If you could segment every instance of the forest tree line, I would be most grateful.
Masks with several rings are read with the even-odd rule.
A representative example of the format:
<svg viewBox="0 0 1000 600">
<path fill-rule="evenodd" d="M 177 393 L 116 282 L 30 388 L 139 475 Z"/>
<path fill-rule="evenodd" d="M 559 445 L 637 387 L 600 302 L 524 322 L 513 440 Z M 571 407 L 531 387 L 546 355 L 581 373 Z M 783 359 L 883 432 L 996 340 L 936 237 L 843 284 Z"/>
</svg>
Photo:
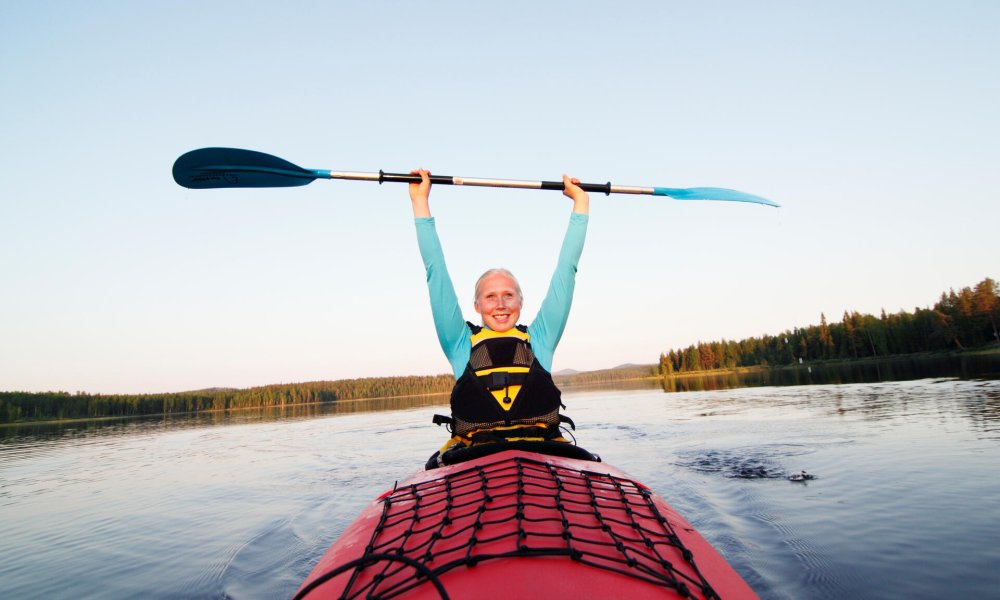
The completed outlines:
<svg viewBox="0 0 1000 600">
<path fill-rule="evenodd" d="M 932 308 L 915 308 L 913 312 L 902 311 L 890 315 L 883 309 L 880 316 L 845 311 L 840 322 L 830 324 L 822 313 L 819 324 L 785 331 L 779 334 L 748 338 L 738 341 L 724 340 L 698 343 L 660 355 L 659 370 L 661 375 L 669 376 L 675 373 L 754 366 L 780 366 L 819 360 L 858 359 L 925 352 L 956 350 L 1000 345 L 1000 289 L 994 280 L 987 278 L 974 286 L 946 292 Z"/>
<path fill-rule="evenodd" d="M 455 383 L 452 375 L 437 375 L 354 379 L 273 385 L 243 389 L 217 389 L 178 393 L 130 395 L 111 395 L 59 392 L 0 392 L 0 423 L 26 421 L 122 417 L 214 411 L 242 408 L 275 407 L 298 404 L 330 402 L 345 400 L 442 393 L 448 393 Z"/>
<path fill-rule="evenodd" d="M 818 360 L 853 359 L 1000 345 L 1000 290 L 994 280 L 987 278 L 975 286 L 945 293 L 933 307 L 876 316 L 845 311 L 840 323 L 829 323 L 822 313 L 818 325 L 736 341 L 703 342 L 661 354 L 658 369 L 641 366 L 556 377 L 563 383 L 588 383 L 659 374 L 664 375 L 696 371 L 753 366 L 778 366 Z M 450 375 L 351 379 L 265 386 L 245 389 L 218 389 L 163 394 L 116 395 L 58 392 L 0 392 L 0 424 L 27 421 L 142 416 L 331 402 L 343 400 L 446 393 L 454 386 L 454 378 Z"/>
</svg>

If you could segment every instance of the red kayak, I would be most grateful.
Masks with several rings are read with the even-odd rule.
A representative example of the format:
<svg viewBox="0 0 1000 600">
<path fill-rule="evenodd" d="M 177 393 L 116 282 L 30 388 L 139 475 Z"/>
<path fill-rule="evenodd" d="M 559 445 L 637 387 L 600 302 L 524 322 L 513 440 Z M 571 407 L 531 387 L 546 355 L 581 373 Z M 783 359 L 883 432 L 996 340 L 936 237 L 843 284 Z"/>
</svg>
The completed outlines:
<svg viewBox="0 0 1000 600">
<path fill-rule="evenodd" d="M 483 455 L 422 472 L 380 496 L 355 520 L 323 556 L 297 592 L 296 598 L 398 598 L 402 599 L 471 598 L 664 598 L 741 599 L 758 597 L 725 560 L 694 528 L 661 498 L 640 483 L 581 449 L 560 454 L 588 456 L 589 460 L 504 448 L 510 445 L 492 444 Z"/>
</svg>

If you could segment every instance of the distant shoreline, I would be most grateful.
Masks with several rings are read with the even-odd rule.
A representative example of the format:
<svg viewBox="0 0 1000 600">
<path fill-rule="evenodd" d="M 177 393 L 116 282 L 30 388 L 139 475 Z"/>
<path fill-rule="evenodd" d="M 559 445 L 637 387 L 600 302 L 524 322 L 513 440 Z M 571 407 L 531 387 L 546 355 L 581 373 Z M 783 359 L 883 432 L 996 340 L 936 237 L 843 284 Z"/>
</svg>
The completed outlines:
<svg viewBox="0 0 1000 600">
<path fill-rule="evenodd" d="M 963 351 L 952 351 L 922 352 L 871 357 L 842 359 L 820 359 L 787 365 L 758 365 L 721 369 L 682 372 L 663 376 L 676 378 L 712 374 L 725 374 L 729 373 L 740 374 L 758 372 L 768 370 L 791 369 L 797 369 L 814 366 L 836 365 L 853 365 L 870 364 L 875 362 L 909 358 L 928 358 L 954 356 L 972 356 L 1000 354 L 1000 347 L 983 349 L 971 349 Z"/>
<path fill-rule="evenodd" d="M 920 361 L 947 358 L 1000 356 L 1000 347 L 952 351 L 923 352 L 851 359 L 832 359 L 808 361 L 790 365 L 757 365 L 660 374 L 656 363 L 574 373 L 554 377 L 556 384 L 565 389 L 596 385 L 643 381 L 672 381 L 711 377 L 802 371 L 812 373 L 812 369 L 835 368 L 858 366 L 883 366 L 903 360 Z M 267 409 L 280 410 L 299 407 L 371 402 L 375 401 L 423 397 L 442 397 L 450 394 L 446 391 L 430 391 L 421 393 L 398 394 L 304 402 L 289 402 L 274 404 L 231 406 L 185 411 L 153 412 L 141 414 L 94 416 L 71 418 L 58 418 L 24 419 L 0 423 L 0 428 L 8 428 L 89 423 L 208 414 L 225 414 Z M 212 390 L 208 395 L 241 393 L 247 390 Z M 32 397 L 29 393 L 0 392 L 0 400 L 6 395 L 19 394 Z M 299 384 L 304 387 L 318 385 L 314 382 Z M 295 387 L 296 384 L 280 384 L 284 388 Z M 94 399 L 114 397 L 94 395 Z M 387 381 L 398 378 L 382 378 Z M 66 394 L 66 399 L 75 398 Z"/>
<path fill-rule="evenodd" d="M 932 351 L 874 357 L 855 358 L 820 359 L 793 364 L 777 365 L 756 365 L 677 372 L 666 374 L 653 373 L 659 368 L 657 364 L 634 365 L 626 368 L 598 370 L 560 376 L 554 379 L 561 386 L 575 386 L 596 383 L 608 383 L 629 381 L 683 379 L 711 376 L 732 375 L 741 375 L 783 370 L 796 370 L 820 367 L 839 366 L 873 365 L 877 363 L 909 359 L 914 360 L 931 359 L 945 357 L 960 357 L 1000 355 L 1000 347 L 971 349 L 963 351 Z M 646 371 L 650 373 L 642 376 L 640 371 Z"/>
</svg>

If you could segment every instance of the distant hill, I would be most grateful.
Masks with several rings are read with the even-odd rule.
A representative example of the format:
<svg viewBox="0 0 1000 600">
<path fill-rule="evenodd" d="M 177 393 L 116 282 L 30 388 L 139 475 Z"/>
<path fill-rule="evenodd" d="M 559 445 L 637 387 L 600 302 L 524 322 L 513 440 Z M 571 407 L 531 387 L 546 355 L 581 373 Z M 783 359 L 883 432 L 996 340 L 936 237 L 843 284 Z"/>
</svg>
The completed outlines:
<svg viewBox="0 0 1000 600">
<path fill-rule="evenodd" d="M 570 376 L 579 374 L 580 372 L 574 369 L 567 368 L 553 373 L 553 376 Z"/>
<path fill-rule="evenodd" d="M 659 377 L 658 364 L 634 364 L 628 363 L 608 369 L 581 372 L 570 369 L 564 369 L 552 375 L 558 385 L 568 385 L 642 379 L 652 377 Z"/>
</svg>

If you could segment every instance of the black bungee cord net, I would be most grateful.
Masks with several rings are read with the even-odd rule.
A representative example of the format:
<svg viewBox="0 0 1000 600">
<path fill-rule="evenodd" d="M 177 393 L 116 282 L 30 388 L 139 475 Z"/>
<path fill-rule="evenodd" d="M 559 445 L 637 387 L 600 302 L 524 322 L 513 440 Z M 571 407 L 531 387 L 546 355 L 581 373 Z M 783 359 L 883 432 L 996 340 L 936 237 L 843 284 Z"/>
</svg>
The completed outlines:
<svg viewBox="0 0 1000 600">
<path fill-rule="evenodd" d="M 339 597 L 345 600 L 360 598 L 390 599 L 429 582 L 443 599 L 449 596 L 438 577 L 454 568 L 474 566 L 483 561 L 512 557 L 562 556 L 589 566 L 622 574 L 665 588 L 683 598 L 719 600 L 718 596 L 697 568 L 691 551 L 684 546 L 673 526 L 657 507 L 649 490 L 636 482 L 608 474 L 575 470 L 524 457 L 477 466 L 428 481 L 397 488 L 382 499 L 382 514 L 363 555 L 320 576 L 295 596 L 300 599 L 333 577 L 354 569 Z"/>
</svg>

